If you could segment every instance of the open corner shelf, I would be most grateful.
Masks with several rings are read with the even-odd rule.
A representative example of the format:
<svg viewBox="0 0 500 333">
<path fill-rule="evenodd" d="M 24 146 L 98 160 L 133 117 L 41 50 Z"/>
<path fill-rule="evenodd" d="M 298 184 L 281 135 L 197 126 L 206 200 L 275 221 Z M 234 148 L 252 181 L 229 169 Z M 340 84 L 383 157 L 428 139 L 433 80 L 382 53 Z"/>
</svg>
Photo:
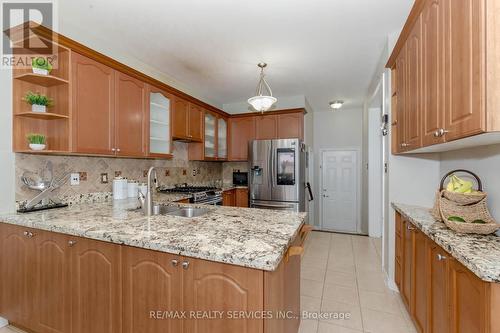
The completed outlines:
<svg viewBox="0 0 500 333">
<path fill-rule="evenodd" d="M 50 75 L 43 75 L 31 73 L 25 73 L 14 77 L 14 79 L 19 80 L 25 81 L 30 83 L 46 87 L 56 86 L 57 85 L 68 84 L 68 81 L 58 77 Z"/>
<path fill-rule="evenodd" d="M 40 119 L 49 119 L 47 120 L 56 119 L 69 119 L 69 117 L 70 116 L 53 113 L 43 112 L 23 112 L 19 113 L 16 113 L 15 116 L 18 117 L 26 117 Z"/>
</svg>

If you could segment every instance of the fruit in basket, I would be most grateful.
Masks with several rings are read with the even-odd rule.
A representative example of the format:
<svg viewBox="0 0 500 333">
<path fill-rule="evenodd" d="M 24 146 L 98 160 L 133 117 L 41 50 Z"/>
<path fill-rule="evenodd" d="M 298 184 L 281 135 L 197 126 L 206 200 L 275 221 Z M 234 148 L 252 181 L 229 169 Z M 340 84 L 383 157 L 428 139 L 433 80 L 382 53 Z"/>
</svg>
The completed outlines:
<svg viewBox="0 0 500 333">
<path fill-rule="evenodd" d="M 454 222 L 458 222 L 463 223 L 467 222 L 462 218 L 457 216 L 451 216 L 447 218 L 449 219 L 447 220 Z"/>
<path fill-rule="evenodd" d="M 472 194 L 473 192 L 472 187 L 473 189 L 473 182 L 468 180 L 464 180 L 453 174 L 450 178 L 450 180 L 447 186 L 446 190 L 450 192 L 460 193 L 465 194 Z"/>
</svg>

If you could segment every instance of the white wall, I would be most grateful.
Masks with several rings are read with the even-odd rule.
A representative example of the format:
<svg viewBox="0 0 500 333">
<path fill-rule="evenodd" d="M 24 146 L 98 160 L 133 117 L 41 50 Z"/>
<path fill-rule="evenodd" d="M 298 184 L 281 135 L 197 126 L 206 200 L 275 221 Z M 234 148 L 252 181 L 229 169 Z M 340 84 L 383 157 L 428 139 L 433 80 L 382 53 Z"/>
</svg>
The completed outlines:
<svg viewBox="0 0 500 333">
<path fill-rule="evenodd" d="M 368 233 L 370 237 L 381 237 L 382 231 L 382 206 L 383 202 L 382 197 L 382 143 L 381 122 L 381 105 L 377 108 L 370 108 L 368 111 L 368 175 L 367 179 L 368 185 L 366 191 L 369 199 L 368 204 Z"/>
<path fill-rule="evenodd" d="M 477 174 L 481 179 L 483 183 L 484 189 L 488 194 L 488 205 L 491 213 L 496 220 L 500 222 L 500 176 L 499 172 L 500 160 L 500 145 L 491 145 L 443 153 L 441 155 L 440 175 L 442 175 L 454 169 L 467 169 Z"/>
<path fill-rule="evenodd" d="M 336 111 L 331 110 L 325 111 L 315 111 L 314 116 L 314 160 L 315 168 L 314 181 L 315 209 L 315 225 L 319 225 L 320 211 L 319 213 L 320 191 L 320 182 L 319 178 L 320 172 L 320 149 L 343 149 L 356 148 L 362 151 L 363 125 L 363 110 L 359 108 L 357 109 L 343 109 Z M 361 169 L 361 160 L 358 164 Z"/>
<path fill-rule="evenodd" d="M 0 69 L 0 97 L 0 123 L 1 124 L 0 135 L 0 212 L 4 212 L 13 211 L 15 207 L 15 170 L 14 153 L 12 153 L 12 71 L 7 69 Z"/>
</svg>

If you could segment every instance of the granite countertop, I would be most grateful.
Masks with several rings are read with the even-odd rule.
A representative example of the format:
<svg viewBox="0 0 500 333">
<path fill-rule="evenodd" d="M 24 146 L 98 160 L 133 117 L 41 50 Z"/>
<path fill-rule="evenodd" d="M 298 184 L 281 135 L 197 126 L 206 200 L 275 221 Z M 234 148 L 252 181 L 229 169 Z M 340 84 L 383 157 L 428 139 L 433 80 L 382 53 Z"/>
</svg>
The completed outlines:
<svg viewBox="0 0 500 333">
<path fill-rule="evenodd" d="M 92 239 L 142 248 L 263 270 L 272 271 L 277 268 L 290 244 L 297 234 L 307 214 L 255 209 L 228 207 L 202 206 L 210 210 L 206 215 L 193 218 L 187 218 L 172 216 L 161 216 L 145 217 L 137 207 L 137 200 L 117 200 L 113 202 L 75 205 L 66 208 L 22 214 L 0 214 L 0 222 Z"/>
<path fill-rule="evenodd" d="M 222 190 L 225 191 L 229 191 L 235 189 L 241 188 L 242 189 L 248 189 L 248 186 L 244 186 L 228 184 L 225 184 L 222 186 Z"/>
<path fill-rule="evenodd" d="M 405 204 L 393 203 L 392 205 L 395 210 L 399 212 L 407 219 L 450 254 L 462 264 L 473 272 L 481 279 L 488 282 L 500 283 L 500 238 L 495 235 L 460 234 L 446 227 L 444 223 L 435 221 L 430 212 L 430 209 Z"/>
<path fill-rule="evenodd" d="M 192 196 L 191 194 L 181 193 L 156 193 L 155 192 L 154 197 L 155 202 L 159 203 L 163 203 L 166 204 L 191 198 Z"/>
</svg>

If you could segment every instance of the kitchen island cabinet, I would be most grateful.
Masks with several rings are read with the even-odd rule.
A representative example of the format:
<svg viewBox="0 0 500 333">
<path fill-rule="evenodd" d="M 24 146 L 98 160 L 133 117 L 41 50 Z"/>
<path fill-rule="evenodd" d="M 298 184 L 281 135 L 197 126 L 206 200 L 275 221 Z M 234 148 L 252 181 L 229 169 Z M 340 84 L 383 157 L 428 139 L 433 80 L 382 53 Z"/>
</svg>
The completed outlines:
<svg viewBox="0 0 500 333">
<path fill-rule="evenodd" d="M 37 333 L 53 332 L 102 333 L 139 332 L 161 333 L 170 332 L 207 332 L 229 333 L 236 332 L 295 333 L 298 329 L 298 319 L 286 320 L 259 316 L 266 311 L 272 311 L 273 316 L 279 311 L 293 311 L 296 315 L 300 306 L 300 255 L 309 229 L 303 226 L 305 214 L 266 211 L 265 215 L 248 209 L 230 208 L 211 208 L 208 216 L 195 218 L 195 227 L 184 218 L 169 216 L 143 217 L 140 211 L 127 209 L 127 205 L 114 207 L 108 204 L 91 204 L 80 207 L 64 208 L 57 213 L 46 212 L 0 217 L 0 237 L 0 273 L 2 277 L 0 295 L 0 315 L 10 320 L 13 325 Z M 186 313 L 186 318 L 173 319 L 168 317 L 167 311 Z M 220 317 L 205 319 L 206 315 L 221 310 Z M 193 242 L 193 238 L 202 237 L 204 241 L 201 249 L 198 242 Z M 253 242 L 266 245 L 253 248 Z M 258 316 L 248 318 L 241 313 Z"/>
</svg>

